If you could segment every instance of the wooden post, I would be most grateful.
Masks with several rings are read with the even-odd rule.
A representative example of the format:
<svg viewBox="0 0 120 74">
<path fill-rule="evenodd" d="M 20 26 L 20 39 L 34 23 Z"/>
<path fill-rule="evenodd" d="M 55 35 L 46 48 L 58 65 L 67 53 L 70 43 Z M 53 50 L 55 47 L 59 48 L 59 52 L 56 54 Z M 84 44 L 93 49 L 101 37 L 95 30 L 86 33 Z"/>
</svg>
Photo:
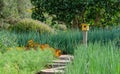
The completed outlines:
<svg viewBox="0 0 120 74">
<path fill-rule="evenodd" d="M 82 26 L 83 38 L 83 43 L 85 46 L 86 48 L 87 46 L 87 32 L 89 29 L 89 25 L 84 23 L 81 24 Z"/>
<path fill-rule="evenodd" d="M 87 31 L 83 31 L 83 43 L 85 46 L 86 48 L 87 46 Z"/>
</svg>

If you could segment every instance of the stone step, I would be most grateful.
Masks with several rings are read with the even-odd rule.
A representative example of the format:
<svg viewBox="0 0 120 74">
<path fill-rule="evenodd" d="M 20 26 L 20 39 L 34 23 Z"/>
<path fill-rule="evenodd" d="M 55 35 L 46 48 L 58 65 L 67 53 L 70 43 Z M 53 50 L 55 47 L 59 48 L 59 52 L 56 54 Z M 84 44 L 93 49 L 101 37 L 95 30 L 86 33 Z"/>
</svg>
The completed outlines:
<svg viewBox="0 0 120 74">
<path fill-rule="evenodd" d="M 71 55 L 62 55 L 58 58 L 60 59 L 54 60 L 53 59 L 52 63 L 49 63 L 47 64 L 48 68 L 47 66 L 48 69 L 41 70 L 40 72 L 36 73 L 37 74 L 65 74 L 64 70 L 67 64 L 71 63 L 73 61 L 74 57 Z"/>
<path fill-rule="evenodd" d="M 69 60 L 73 61 L 74 57 L 71 55 L 62 55 L 58 58 L 61 60 Z"/>
<path fill-rule="evenodd" d="M 61 67 L 60 67 L 48 69 L 41 70 L 40 72 L 36 73 L 37 74 L 66 74 L 64 72 L 65 66 Z"/>
<path fill-rule="evenodd" d="M 51 62 L 58 64 L 65 64 L 65 65 L 71 62 L 70 60 L 54 60 Z"/>
<path fill-rule="evenodd" d="M 66 64 L 56 63 L 48 63 L 48 66 L 52 68 L 61 67 L 62 66 L 66 66 Z"/>
</svg>

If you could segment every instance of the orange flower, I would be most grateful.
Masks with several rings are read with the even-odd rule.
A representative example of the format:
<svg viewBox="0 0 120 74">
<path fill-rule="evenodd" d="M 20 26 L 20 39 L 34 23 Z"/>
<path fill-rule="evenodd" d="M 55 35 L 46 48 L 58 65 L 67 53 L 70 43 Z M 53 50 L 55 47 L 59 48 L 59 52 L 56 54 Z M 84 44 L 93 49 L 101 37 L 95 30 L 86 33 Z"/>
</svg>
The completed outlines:
<svg viewBox="0 0 120 74">
<path fill-rule="evenodd" d="M 40 47 L 42 49 L 51 47 L 47 44 L 41 44 Z"/>
<path fill-rule="evenodd" d="M 43 50 L 45 47 L 45 45 L 43 44 L 39 46 L 41 47 L 40 48 Z"/>
<path fill-rule="evenodd" d="M 58 57 L 61 55 L 61 50 L 57 49 L 56 51 L 55 49 L 55 56 Z"/>
<path fill-rule="evenodd" d="M 57 49 L 56 50 L 53 48 L 48 45 L 50 44 L 40 44 L 36 43 L 32 40 L 29 40 L 27 45 L 26 50 L 29 50 L 31 48 L 36 49 L 38 47 L 42 49 L 40 50 L 44 50 L 47 49 L 52 51 L 55 57 L 59 57 L 61 54 L 61 50 Z"/>
</svg>

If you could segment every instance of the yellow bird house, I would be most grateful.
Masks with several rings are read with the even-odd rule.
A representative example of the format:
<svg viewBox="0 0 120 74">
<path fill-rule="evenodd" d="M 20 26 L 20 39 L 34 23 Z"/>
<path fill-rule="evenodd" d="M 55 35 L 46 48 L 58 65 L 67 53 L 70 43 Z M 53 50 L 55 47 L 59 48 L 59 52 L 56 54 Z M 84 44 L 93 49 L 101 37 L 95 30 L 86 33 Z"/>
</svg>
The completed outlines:
<svg viewBox="0 0 120 74">
<path fill-rule="evenodd" d="M 88 31 L 89 29 L 89 25 L 84 23 L 80 24 L 82 25 L 82 31 Z"/>
</svg>

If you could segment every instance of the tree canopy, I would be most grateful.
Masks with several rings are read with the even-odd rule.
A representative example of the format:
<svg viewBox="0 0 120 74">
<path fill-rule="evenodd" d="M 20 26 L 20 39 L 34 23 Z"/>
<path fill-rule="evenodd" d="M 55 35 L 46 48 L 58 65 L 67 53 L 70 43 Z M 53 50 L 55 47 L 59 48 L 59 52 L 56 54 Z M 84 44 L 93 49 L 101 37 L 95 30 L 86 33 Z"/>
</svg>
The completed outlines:
<svg viewBox="0 0 120 74">
<path fill-rule="evenodd" d="M 101 26 L 103 27 L 107 25 L 116 25 L 120 24 L 120 21 L 117 20 L 120 19 L 120 1 L 118 0 L 31 0 L 32 4 L 36 7 L 33 9 L 33 13 L 32 17 L 35 19 L 37 19 L 43 21 L 45 20 L 45 16 L 44 18 L 43 13 L 48 13 L 50 15 L 55 15 L 54 19 L 52 20 L 56 20 L 64 22 L 70 26 L 72 24 L 73 27 L 79 27 L 77 26 L 81 23 L 89 23 L 90 25 Z"/>
</svg>

